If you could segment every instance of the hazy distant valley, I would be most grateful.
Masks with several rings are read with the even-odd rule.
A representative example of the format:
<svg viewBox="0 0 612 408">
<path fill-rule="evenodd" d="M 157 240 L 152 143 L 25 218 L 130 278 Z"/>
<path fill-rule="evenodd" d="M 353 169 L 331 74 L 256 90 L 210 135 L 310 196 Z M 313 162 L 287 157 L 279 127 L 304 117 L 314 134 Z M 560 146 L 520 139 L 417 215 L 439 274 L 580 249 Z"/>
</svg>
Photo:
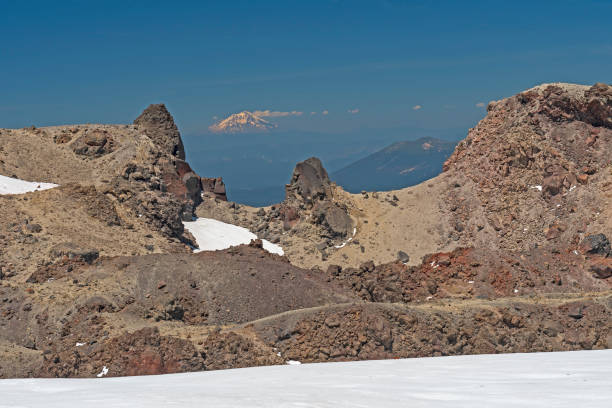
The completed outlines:
<svg viewBox="0 0 612 408">
<path fill-rule="evenodd" d="M 363 130 L 347 134 L 329 134 L 275 131 L 268 133 L 255 133 L 188 135 L 184 137 L 188 159 L 194 170 L 209 177 L 222 176 L 227 186 L 228 200 L 253 206 L 264 206 L 282 202 L 285 194 L 285 186 L 289 181 L 295 163 L 312 156 L 321 158 L 332 179 L 348 191 L 357 192 L 362 190 L 377 191 L 401 188 L 416 184 L 441 172 L 443 162 L 451 153 L 464 131 L 460 129 L 442 130 L 408 129 L 393 129 L 389 130 Z M 409 142 L 421 138 L 438 139 L 433 149 L 425 150 L 420 147 L 424 142 Z M 371 167 L 379 167 L 385 162 L 390 165 L 377 172 Z M 399 142 L 400 149 L 390 147 Z M 403 174 L 393 175 L 406 169 Z"/>
</svg>

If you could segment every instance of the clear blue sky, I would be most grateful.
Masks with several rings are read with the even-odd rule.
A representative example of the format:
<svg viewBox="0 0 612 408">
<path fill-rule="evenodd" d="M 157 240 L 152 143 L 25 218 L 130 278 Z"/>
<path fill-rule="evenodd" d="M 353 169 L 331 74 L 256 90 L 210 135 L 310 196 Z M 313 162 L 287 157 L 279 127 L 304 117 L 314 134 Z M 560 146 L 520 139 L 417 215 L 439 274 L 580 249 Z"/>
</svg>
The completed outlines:
<svg viewBox="0 0 612 408">
<path fill-rule="evenodd" d="M 598 81 L 612 83 L 612 1 L 333 1 L 143 1 L 0 1 L 0 128 L 84 122 L 129 123 L 148 103 L 165 102 L 186 134 L 202 133 L 214 119 L 242 110 L 302 111 L 304 115 L 273 118 L 284 130 L 347 131 L 365 127 L 376 129 L 392 127 L 455 128 L 473 126 L 485 113 L 477 103 L 508 96 L 542 82 L 564 81 L 589 84 Z"/>
</svg>

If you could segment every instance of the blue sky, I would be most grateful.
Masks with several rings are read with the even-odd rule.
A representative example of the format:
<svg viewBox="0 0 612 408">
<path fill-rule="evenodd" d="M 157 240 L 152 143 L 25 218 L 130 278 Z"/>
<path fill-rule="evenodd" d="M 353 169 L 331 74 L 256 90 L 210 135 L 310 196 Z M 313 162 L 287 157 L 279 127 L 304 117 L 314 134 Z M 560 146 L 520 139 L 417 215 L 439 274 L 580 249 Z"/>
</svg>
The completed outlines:
<svg viewBox="0 0 612 408">
<path fill-rule="evenodd" d="M 38 126 L 68 123 L 129 123 L 150 103 L 165 102 L 185 134 L 201 134 L 213 122 L 213 118 L 244 110 L 300 111 L 305 113 L 272 119 L 283 129 L 323 132 L 350 132 L 358 129 L 415 128 L 453 129 L 471 127 L 486 113 L 475 104 L 508 96 L 542 82 L 564 81 L 581 83 L 612 82 L 612 1 L 471 1 L 223 1 L 209 2 L 65 1 L 0 1 L 0 127 Z"/>
</svg>

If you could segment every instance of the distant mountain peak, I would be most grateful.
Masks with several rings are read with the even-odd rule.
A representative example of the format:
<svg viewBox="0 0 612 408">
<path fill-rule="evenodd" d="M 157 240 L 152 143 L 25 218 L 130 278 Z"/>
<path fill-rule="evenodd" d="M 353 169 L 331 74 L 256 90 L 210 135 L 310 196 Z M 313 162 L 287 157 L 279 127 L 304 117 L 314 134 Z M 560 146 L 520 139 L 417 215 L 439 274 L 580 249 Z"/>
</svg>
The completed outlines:
<svg viewBox="0 0 612 408">
<path fill-rule="evenodd" d="M 414 185 L 437 175 L 441 172 L 443 163 L 454 152 L 455 142 L 447 141 L 430 137 L 416 139 L 397 142 L 390 145 L 333 173 L 331 177 L 335 182 L 349 192 L 357 193 L 362 190 L 371 191 L 385 191 L 399 189 Z"/>
<path fill-rule="evenodd" d="M 277 128 L 277 125 L 262 118 L 249 111 L 243 111 L 231 115 L 224 119 L 217 122 L 209 127 L 209 131 L 216 133 L 263 133 L 268 132 L 273 129 Z"/>
</svg>

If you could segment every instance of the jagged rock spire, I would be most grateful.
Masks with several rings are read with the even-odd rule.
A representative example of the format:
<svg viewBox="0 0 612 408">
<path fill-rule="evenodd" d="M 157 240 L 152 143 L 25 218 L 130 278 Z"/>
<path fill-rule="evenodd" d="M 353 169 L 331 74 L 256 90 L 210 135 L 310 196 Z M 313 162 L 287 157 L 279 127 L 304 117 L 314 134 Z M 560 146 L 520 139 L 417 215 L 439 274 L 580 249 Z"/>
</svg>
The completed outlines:
<svg viewBox="0 0 612 408">
<path fill-rule="evenodd" d="M 183 143 L 178 129 L 174 121 L 172 116 L 167 109 L 164 104 L 152 104 L 144 110 L 140 116 L 134 120 L 134 124 L 142 128 L 149 137 L 159 146 L 171 154 L 182 160 L 186 158 Z"/>
<path fill-rule="evenodd" d="M 330 197 L 330 187 L 331 183 L 327 173 L 319 158 L 312 157 L 296 164 L 291 181 L 286 188 L 286 199 L 297 198 L 310 205 L 314 204 L 317 200 L 323 200 Z"/>
</svg>

